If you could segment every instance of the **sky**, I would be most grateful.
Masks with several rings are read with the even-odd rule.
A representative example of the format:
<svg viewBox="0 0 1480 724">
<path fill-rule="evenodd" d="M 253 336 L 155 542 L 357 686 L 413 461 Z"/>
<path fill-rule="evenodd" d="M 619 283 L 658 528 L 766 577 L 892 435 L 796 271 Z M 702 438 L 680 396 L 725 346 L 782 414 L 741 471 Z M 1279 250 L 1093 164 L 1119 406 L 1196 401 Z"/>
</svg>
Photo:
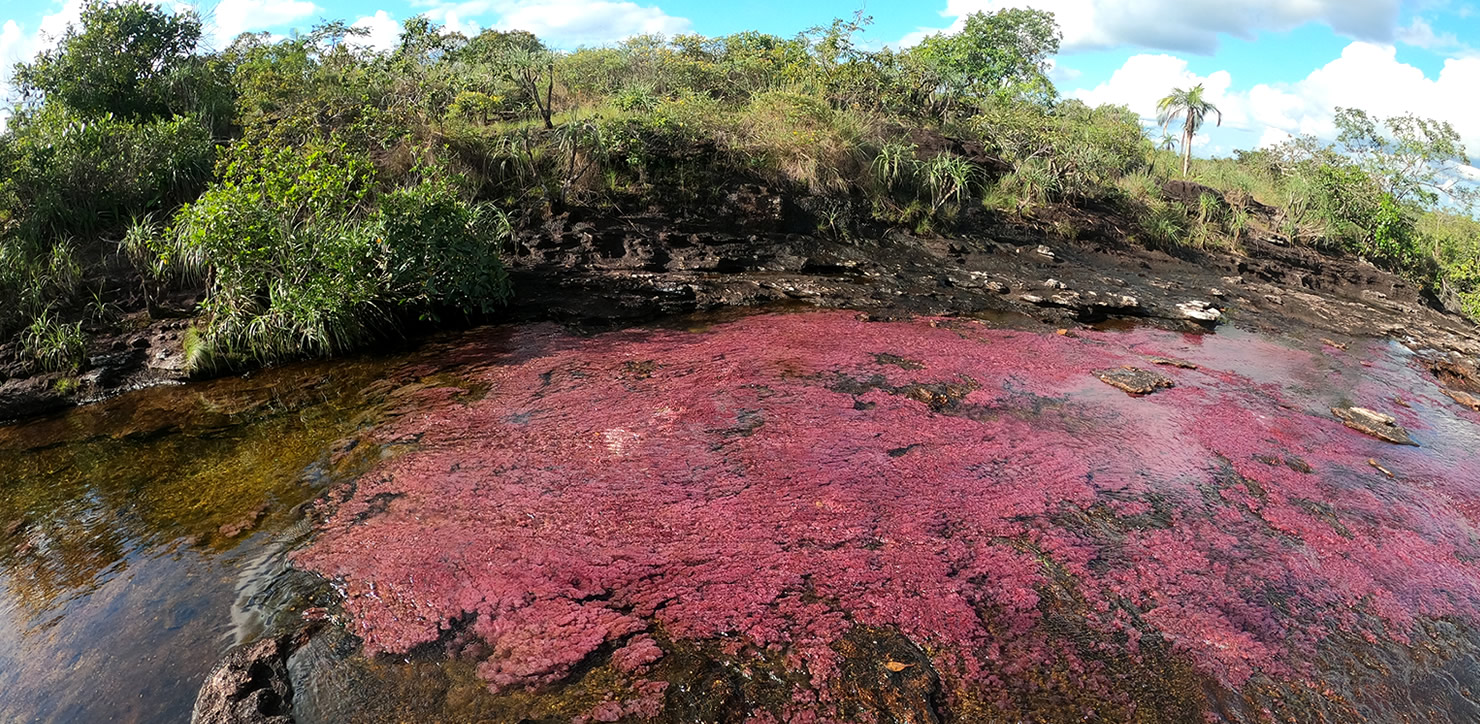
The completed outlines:
<svg viewBox="0 0 1480 724">
<path fill-rule="evenodd" d="M 264 30 L 276 33 L 307 28 L 323 20 L 342 19 L 369 29 L 371 43 L 394 44 L 400 22 L 419 13 L 469 35 L 487 27 L 530 30 L 552 45 L 566 49 L 610 43 L 637 33 L 720 35 L 743 30 L 758 30 L 787 36 L 860 10 L 874 19 L 864 38 L 871 45 L 905 47 L 928 35 L 957 29 L 970 12 L 1029 6 L 1054 12 L 1065 37 L 1052 75 L 1062 95 L 1094 103 L 1124 104 L 1151 122 L 1156 100 L 1173 88 L 1202 84 L 1223 114 L 1223 126 L 1209 128 L 1195 139 L 1193 152 L 1205 157 L 1277 143 L 1297 133 L 1333 139 L 1335 107 L 1359 107 L 1383 116 L 1411 113 L 1450 121 L 1461 134 L 1475 162 L 1480 164 L 1480 0 L 806 0 L 742 0 L 370 0 L 206 0 L 196 7 L 207 20 L 209 44 L 223 48 L 239 32 Z M 82 0 L 5 0 L 0 16 L 0 94 L 10 97 L 9 67 L 43 49 L 77 16 Z"/>
</svg>

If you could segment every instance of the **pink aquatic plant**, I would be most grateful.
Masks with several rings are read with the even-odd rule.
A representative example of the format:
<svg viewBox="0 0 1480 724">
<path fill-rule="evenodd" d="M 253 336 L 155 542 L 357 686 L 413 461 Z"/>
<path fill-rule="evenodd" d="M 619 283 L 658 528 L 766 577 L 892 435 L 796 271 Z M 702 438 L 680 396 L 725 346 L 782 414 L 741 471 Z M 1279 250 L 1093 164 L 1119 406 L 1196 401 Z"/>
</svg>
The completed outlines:
<svg viewBox="0 0 1480 724">
<path fill-rule="evenodd" d="M 460 352 L 485 361 L 469 373 L 490 392 L 471 401 L 432 387 L 415 392 L 380 436 L 419 444 L 362 479 L 297 563 L 342 582 L 354 627 L 370 652 L 405 652 L 462 620 L 492 648 L 478 671 L 495 690 L 557 682 L 594 653 L 610 650 L 614 668 L 637 675 L 661 661 L 661 641 L 719 642 L 784 655 L 824 693 L 839 674 L 838 639 L 857 625 L 895 629 L 928 653 L 951 693 L 1005 706 L 1062 671 L 1093 696 L 1122 701 L 1126 666 L 1146 665 L 1147 644 L 1234 691 L 1255 679 L 1311 686 L 1323 678 L 1322 647 L 1337 633 L 1402 643 L 1423 619 L 1475 623 L 1480 609 L 1480 466 L 1473 423 L 1393 346 L 1368 342 L 1336 358 L 1244 333 L 1192 336 L 1152 330 L 1059 336 L 953 320 L 866 322 L 846 312 L 751 317 L 700 332 L 635 331 L 580 338 L 545 327 L 492 336 Z M 1399 448 L 1347 429 L 1328 410 L 1350 401 L 1393 413 L 1422 446 Z M 1158 367 L 1176 386 L 1136 399 L 1099 381 L 1094 371 L 1148 364 L 1153 355 L 1188 360 L 1198 369 Z M 594 722 L 626 710 L 614 702 L 590 713 Z M 1411 407 L 1389 405 L 1397 390 Z"/>
</svg>

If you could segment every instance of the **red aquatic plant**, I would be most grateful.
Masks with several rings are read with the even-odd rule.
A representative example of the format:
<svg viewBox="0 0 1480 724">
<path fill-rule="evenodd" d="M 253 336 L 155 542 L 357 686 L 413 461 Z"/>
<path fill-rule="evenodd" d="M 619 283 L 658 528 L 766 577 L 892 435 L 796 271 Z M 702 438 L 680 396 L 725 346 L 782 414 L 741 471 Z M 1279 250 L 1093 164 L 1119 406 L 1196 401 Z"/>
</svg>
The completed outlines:
<svg viewBox="0 0 1480 724">
<path fill-rule="evenodd" d="M 787 657 L 822 690 L 839 673 L 835 641 L 854 626 L 889 627 L 921 645 L 955 689 L 1002 702 L 1036 685 L 1049 668 L 1073 672 L 1084 689 L 1112 701 L 1121 696 L 1112 661 L 1138 662 L 1149 639 L 1231 688 L 1258 676 L 1299 682 L 1320 678 L 1318 648 L 1336 631 L 1401 642 L 1421 617 L 1476 621 L 1480 600 L 1476 518 L 1480 493 L 1474 429 L 1395 347 L 1371 343 L 1333 358 L 1244 333 L 1192 336 L 1152 330 L 1056 336 L 943 319 L 880 323 L 832 312 L 748 318 L 700 332 L 644 331 L 580 338 L 542 327 L 472 342 L 460 354 L 484 361 L 469 373 L 490 392 L 475 400 L 430 387 L 412 394 L 380 433 L 385 441 L 416 439 L 419 445 L 363 478 L 297 563 L 342 582 L 353 624 L 371 652 L 407 652 L 464 619 L 492 649 L 478 670 L 494 689 L 556 682 L 594 652 L 609 650 L 616 669 L 638 675 L 664 656 L 657 639 L 734 642 Z M 1345 402 L 1383 408 L 1410 429 L 1423 447 L 1401 449 L 1348 430 L 1327 411 Z M 1158 367 L 1176 386 L 1139 399 L 1101 383 L 1094 371 L 1148 363 L 1152 355 L 1188 360 L 1197 369 Z M 614 701 L 589 714 L 594 722 L 631 713 Z M 1386 404 L 1400 391 L 1408 407 Z M 1066 642 L 1065 625 L 1084 634 Z"/>
</svg>

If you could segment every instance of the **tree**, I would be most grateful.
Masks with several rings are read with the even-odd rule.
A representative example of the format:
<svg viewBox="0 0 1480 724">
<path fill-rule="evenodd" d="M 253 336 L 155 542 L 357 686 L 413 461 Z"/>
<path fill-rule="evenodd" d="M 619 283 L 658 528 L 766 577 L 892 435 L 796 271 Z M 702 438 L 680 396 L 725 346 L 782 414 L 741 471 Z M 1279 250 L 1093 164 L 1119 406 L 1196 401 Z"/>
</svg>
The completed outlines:
<svg viewBox="0 0 1480 724">
<path fill-rule="evenodd" d="M 532 104 L 547 130 L 554 128 L 552 107 L 556 56 L 533 35 L 524 31 L 509 31 L 487 30 L 470 40 L 460 53 L 465 60 L 490 67 L 494 76 L 513 85 L 523 100 Z"/>
<path fill-rule="evenodd" d="M 1472 199 L 1476 192 L 1471 184 L 1462 183 L 1459 167 L 1469 165 L 1470 161 L 1459 135 L 1449 122 L 1423 118 L 1410 114 L 1379 120 L 1358 109 L 1338 108 L 1335 119 L 1339 132 L 1338 141 L 1352 158 L 1377 181 L 1380 187 L 1398 203 L 1434 204 L 1442 194 L 1461 204 Z"/>
<path fill-rule="evenodd" d="M 201 23 L 194 11 L 167 12 L 160 6 L 138 0 L 89 0 L 81 11 L 81 27 L 69 26 L 55 48 L 40 53 L 30 64 L 17 64 L 14 78 L 26 102 L 57 101 L 91 118 L 111 114 L 134 120 L 157 118 L 196 109 L 179 107 L 181 78 L 195 70 L 199 60 L 193 54 L 201 36 Z"/>
<path fill-rule="evenodd" d="M 1058 52 L 1062 36 L 1051 12 L 1022 9 L 1008 9 L 990 13 L 976 12 L 969 14 L 960 32 L 952 34 L 941 33 L 926 38 L 908 54 L 932 73 L 930 81 L 948 95 L 948 103 L 968 98 L 984 98 L 997 95 L 1053 97 L 1055 89 L 1046 75 L 1051 68 L 1049 59 Z"/>
<path fill-rule="evenodd" d="M 1221 126 L 1222 115 L 1220 110 L 1204 98 L 1204 88 L 1201 83 L 1190 89 L 1175 88 L 1171 93 L 1158 102 L 1158 120 L 1162 125 L 1164 133 L 1168 132 L 1171 123 L 1180 116 L 1184 119 L 1182 133 L 1183 177 L 1189 173 L 1191 150 L 1194 137 L 1205 121 L 1208 114 L 1212 113 L 1217 115 L 1217 125 Z"/>
</svg>

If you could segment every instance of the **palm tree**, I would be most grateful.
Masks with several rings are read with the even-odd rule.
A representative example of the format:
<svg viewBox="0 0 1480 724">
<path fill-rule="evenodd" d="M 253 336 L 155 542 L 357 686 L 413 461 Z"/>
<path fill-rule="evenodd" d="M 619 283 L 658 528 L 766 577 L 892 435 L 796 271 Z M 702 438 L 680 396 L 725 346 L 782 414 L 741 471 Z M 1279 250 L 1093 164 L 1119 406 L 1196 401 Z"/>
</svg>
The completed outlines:
<svg viewBox="0 0 1480 724">
<path fill-rule="evenodd" d="M 1222 113 L 1216 106 L 1203 99 L 1204 90 L 1203 85 L 1199 84 L 1190 89 L 1175 88 L 1169 95 L 1161 99 L 1157 104 L 1158 120 L 1162 125 L 1164 133 L 1167 133 L 1170 125 L 1179 115 L 1184 117 L 1182 136 L 1183 176 L 1187 175 L 1190 169 L 1190 155 L 1193 138 L 1202 125 L 1209 113 L 1217 113 L 1217 125 L 1221 127 Z"/>
</svg>

